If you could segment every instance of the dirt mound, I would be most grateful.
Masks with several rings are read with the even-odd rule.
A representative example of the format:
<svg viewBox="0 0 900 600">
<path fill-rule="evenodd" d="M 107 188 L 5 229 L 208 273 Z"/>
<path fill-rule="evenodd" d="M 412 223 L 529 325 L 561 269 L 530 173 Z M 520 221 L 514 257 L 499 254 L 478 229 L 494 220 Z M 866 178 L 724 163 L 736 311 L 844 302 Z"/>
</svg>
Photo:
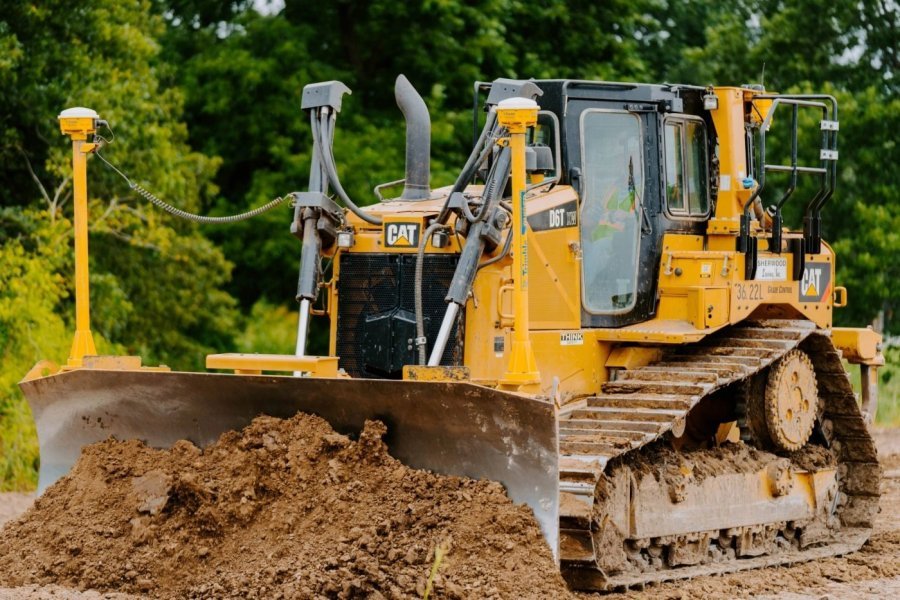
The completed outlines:
<svg viewBox="0 0 900 600">
<path fill-rule="evenodd" d="M 204 451 L 184 441 L 167 450 L 150 449 L 140 442 L 110 440 L 87 447 L 72 472 L 48 490 L 27 514 L 7 526 L 0 535 L 0 585 L 59 584 L 75 588 L 150 594 L 154 597 L 277 598 L 340 597 L 395 598 L 422 597 L 434 567 L 433 595 L 445 598 L 549 598 L 569 595 L 529 508 L 512 504 L 499 484 L 412 470 L 390 457 L 382 440 L 384 425 L 369 421 L 357 442 L 336 433 L 320 418 L 301 414 L 289 420 L 261 417 L 241 432 L 229 432 Z"/>
</svg>

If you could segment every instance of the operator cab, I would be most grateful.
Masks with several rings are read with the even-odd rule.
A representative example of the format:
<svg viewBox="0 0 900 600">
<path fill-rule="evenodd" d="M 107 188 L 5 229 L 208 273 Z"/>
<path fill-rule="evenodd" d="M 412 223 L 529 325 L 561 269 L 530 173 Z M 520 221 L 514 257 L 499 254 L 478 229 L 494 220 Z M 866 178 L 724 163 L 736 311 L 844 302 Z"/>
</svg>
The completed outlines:
<svg viewBox="0 0 900 600">
<path fill-rule="evenodd" d="M 656 312 L 657 278 L 664 234 L 669 231 L 702 234 L 712 211 L 712 197 L 715 174 L 710 172 L 710 156 L 714 155 L 715 142 L 707 111 L 703 111 L 702 87 L 555 80 L 535 81 L 543 92 L 539 102 L 544 112 L 554 114 L 559 122 L 560 182 L 571 185 L 578 191 L 582 258 L 582 327 L 618 327 L 649 320 Z"/>
</svg>

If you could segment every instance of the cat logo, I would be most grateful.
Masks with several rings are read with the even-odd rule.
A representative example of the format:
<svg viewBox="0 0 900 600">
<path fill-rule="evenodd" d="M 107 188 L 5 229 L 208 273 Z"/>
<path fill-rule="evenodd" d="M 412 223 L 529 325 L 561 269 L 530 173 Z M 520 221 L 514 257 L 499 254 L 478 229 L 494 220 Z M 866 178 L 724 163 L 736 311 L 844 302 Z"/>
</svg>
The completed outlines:
<svg viewBox="0 0 900 600">
<path fill-rule="evenodd" d="M 810 262 L 805 265 L 800 284 L 799 299 L 802 302 L 821 302 L 830 289 L 831 269 L 830 263 L 824 262 Z"/>
<path fill-rule="evenodd" d="M 390 247 L 413 248 L 418 247 L 420 226 L 417 222 L 390 222 L 385 224 L 384 231 L 384 242 L 386 247 Z"/>
</svg>

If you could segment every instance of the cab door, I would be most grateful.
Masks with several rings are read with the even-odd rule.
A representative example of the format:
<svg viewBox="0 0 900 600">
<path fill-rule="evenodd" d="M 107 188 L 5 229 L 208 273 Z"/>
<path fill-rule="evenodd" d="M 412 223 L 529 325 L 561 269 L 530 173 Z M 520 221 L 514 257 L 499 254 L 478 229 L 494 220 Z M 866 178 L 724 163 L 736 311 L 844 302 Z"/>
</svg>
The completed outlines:
<svg viewBox="0 0 900 600">
<path fill-rule="evenodd" d="M 647 320 L 654 315 L 656 287 L 655 267 L 658 263 L 659 237 L 654 226 L 659 209 L 659 194 L 658 167 L 657 114 L 630 111 L 624 103 L 571 101 L 569 105 L 568 140 L 578 139 L 578 145 L 569 152 L 570 159 L 576 158 L 580 207 L 582 266 L 582 325 L 586 327 L 617 327 Z M 573 108 L 580 110 L 573 116 Z"/>
</svg>

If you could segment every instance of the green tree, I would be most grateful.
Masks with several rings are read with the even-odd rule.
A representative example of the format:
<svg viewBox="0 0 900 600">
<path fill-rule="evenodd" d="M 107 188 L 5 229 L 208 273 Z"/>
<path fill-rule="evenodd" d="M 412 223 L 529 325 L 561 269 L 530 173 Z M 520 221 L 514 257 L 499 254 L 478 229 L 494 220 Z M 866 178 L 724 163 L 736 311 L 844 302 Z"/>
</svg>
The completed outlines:
<svg viewBox="0 0 900 600">
<path fill-rule="evenodd" d="M 60 272 L 71 261 L 57 249 L 68 238 L 68 222 L 62 219 L 50 224 L 47 211 L 23 210 L 4 207 L 0 209 L 0 339 L 0 468 L 0 490 L 29 488 L 34 485 L 38 456 L 35 430 L 31 415 L 15 385 L 35 363 L 45 358 L 65 356 L 71 341 L 64 321 L 57 312 L 59 301 L 67 296 L 67 285 Z"/>
<path fill-rule="evenodd" d="M 850 294 L 848 307 L 836 313 L 841 322 L 858 325 L 871 321 L 879 311 L 884 311 L 885 330 L 896 335 L 900 328 L 900 262 L 893 257 L 900 256 L 900 190 L 895 183 L 900 172 L 900 152 L 895 133 L 900 127 L 900 96 L 886 96 L 873 86 L 852 94 L 844 93 L 839 96 L 842 111 L 841 156 L 839 163 L 838 188 L 833 206 L 827 207 L 823 216 L 837 255 L 838 282 L 847 287 Z"/>
<path fill-rule="evenodd" d="M 0 466 L 3 481 L 22 485 L 22 465 L 34 461 L 36 441 L 26 425 L 27 410 L 15 384 L 37 357 L 65 361 L 69 345 L 71 305 L 71 143 L 59 133 L 56 115 L 66 107 L 80 105 L 95 108 L 116 130 L 116 141 L 103 152 L 124 169 L 187 209 L 203 209 L 217 193 L 211 181 L 219 162 L 189 149 L 183 117 L 180 91 L 163 83 L 172 73 L 159 59 L 164 20 L 153 12 L 150 2 L 123 3 L 112 0 L 60 0 L 49 6 L 20 1 L 7 3 L 0 18 L 0 155 L 0 205 L 4 206 L 0 235 L 0 347 L 3 367 L 0 382 Z M 221 251 L 203 237 L 194 225 L 175 220 L 135 198 L 124 183 L 94 159 L 89 162 L 93 321 L 101 349 L 141 353 L 147 362 L 163 361 L 181 367 L 200 366 L 204 352 L 232 345 L 239 317 L 233 298 L 218 289 L 228 280 L 230 268 Z"/>
<path fill-rule="evenodd" d="M 17 2 L 2 16 L 0 45 L 15 49 L 0 66 L 0 123 L 5 133 L 0 144 L 0 154 L 8 167 L 0 174 L 0 198 L 5 206 L 44 208 L 50 221 L 66 216 L 71 205 L 71 151 L 68 139 L 60 136 L 55 116 L 62 108 L 78 105 L 94 107 L 115 128 L 115 142 L 102 153 L 160 195 L 189 210 L 204 210 L 218 192 L 211 179 L 220 161 L 190 150 L 182 117 L 182 96 L 178 89 L 161 84 L 170 68 L 158 60 L 160 49 L 157 39 L 165 29 L 164 19 L 152 13 L 150 2 L 126 3 L 102 0 L 87 2 L 57 2 L 52 10 Z M 199 349 L 231 338 L 237 316 L 233 301 L 215 290 L 228 279 L 230 267 L 221 252 L 203 238 L 195 226 L 162 213 L 131 193 L 126 184 L 98 161 L 89 160 L 89 175 L 95 303 L 94 326 L 112 339 L 128 339 L 131 350 L 142 349 L 150 360 L 163 360 L 186 366 L 200 364 Z M 182 280 L 173 283 L 163 270 L 182 272 Z M 190 311 L 175 306 L 179 299 Z M 56 251 L 69 253 L 64 244 Z M 149 269 L 134 268 L 141 263 Z"/>
<path fill-rule="evenodd" d="M 588 77 L 635 78 L 647 74 L 646 64 L 636 52 L 635 32 L 652 30 L 655 24 L 642 16 L 648 1 L 599 3 L 554 1 L 535 5 L 509 0 L 399 2 L 346 0 L 324 3 L 288 1 L 282 13 L 263 16 L 245 2 L 227 23 L 217 22 L 199 3 L 177 4 L 164 44 L 170 62 L 182 64 L 177 78 L 185 93 L 192 146 L 208 155 L 221 156 L 224 162 L 216 181 L 222 191 L 220 211 L 244 209 L 289 191 L 305 189 L 308 176 L 310 134 L 306 117 L 300 110 L 300 92 L 307 83 L 338 78 L 352 89 L 337 122 L 335 153 L 344 186 L 358 204 L 375 202 L 374 185 L 403 177 L 404 126 L 393 96 L 394 77 L 404 72 L 425 97 L 432 115 L 432 186 L 451 184 L 465 159 L 471 140 L 472 82 L 500 77 Z M 279 211 L 228 230 L 208 231 L 237 264 L 231 289 L 246 310 L 262 297 L 277 304 L 293 299 L 300 244 L 288 234 L 289 218 Z"/>
</svg>

